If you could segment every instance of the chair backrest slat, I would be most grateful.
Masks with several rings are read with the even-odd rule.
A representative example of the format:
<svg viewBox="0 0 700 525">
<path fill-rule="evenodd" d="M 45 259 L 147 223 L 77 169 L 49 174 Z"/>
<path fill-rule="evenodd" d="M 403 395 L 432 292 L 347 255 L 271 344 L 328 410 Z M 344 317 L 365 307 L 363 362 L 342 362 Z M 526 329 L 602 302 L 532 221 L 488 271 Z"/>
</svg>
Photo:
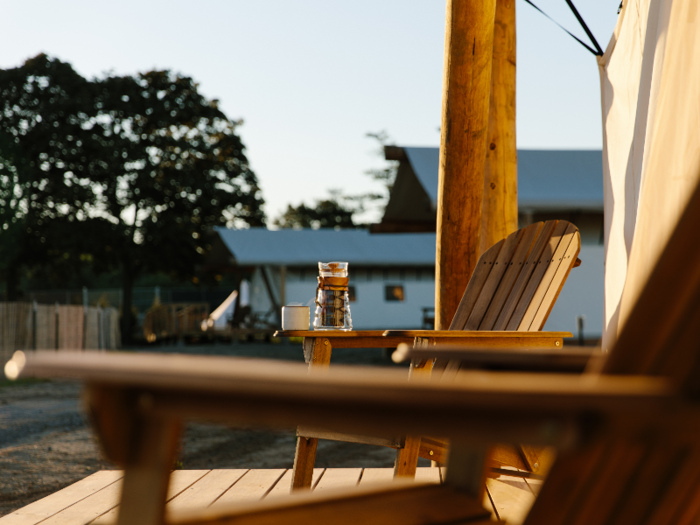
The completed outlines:
<svg viewBox="0 0 700 525">
<path fill-rule="evenodd" d="M 526 262 L 532 248 L 543 226 L 543 222 L 539 222 L 530 225 L 522 229 L 523 232 L 516 250 L 512 257 L 510 262 L 498 288 L 494 294 L 488 309 L 479 326 L 479 330 L 492 330 L 505 304 L 516 281 Z"/>
<path fill-rule="evenodd" d="M 539 308 L 566 251 L 576 230 L 573 225 L 561 220 L 557 225 L 548 244 L 545 248 L 525 290 L 507 326 L 507 330 L 515 330 L 528 331 L 536 313 Z"/>
<path fill-rule="evenodd" d="M 482 290 L 493 267 L 493 263 L 496 262 L 501 249 L 505 243 L 505 238 L 497 243 L 486 251 L 479 259 L 451 323 L 449 330 L 463 330 L 465 325 L 474 306 L 479 297 Z"/>
<path fill-rule="evenodd" d="M 528 328 L 522 328 L 525 330 L 534 331 L 538 331 L 543 328 L 563 286 L 577 258 L 580 251 L 580 233 L 575 229 L 574 232 L 569 234 L 569 240 L 568 245 L 551 280 L 551 282 Z"/>
<path fill-rule="evenodd" d="M 492 264 L 492 268 L 475 304 L 463 329 L 466 330 L 478 330 L 481 322 L 494 296 L 495 292 L 498 288 L 506 269 L 508 268 L 519 241 L 522 236 L 523 230 L 518 230 L 508 236 L 496 259 Z"/>
<path fill-rule="evenodd" d="M 558 221 L 548 221 L 545 222 L 535 243 L 515 283 L 493 328 L 495 330 L 506 330 L 511 317 L 512 316 L 519 301 L 529 282 L 533 272 L 541 258 L 542 253 L 549 243 L 550 238 L 556 226 Z"/>
<path fill-rule="evenodd" d="M 451 324 L 449 330 L 539 330 L 543 326 L 580 249 L 580 238 L 577 228 L 569 222 L 556 220 L 532 224 L 513 233 L 489 249 L 480 257 Z"/>
</svg>

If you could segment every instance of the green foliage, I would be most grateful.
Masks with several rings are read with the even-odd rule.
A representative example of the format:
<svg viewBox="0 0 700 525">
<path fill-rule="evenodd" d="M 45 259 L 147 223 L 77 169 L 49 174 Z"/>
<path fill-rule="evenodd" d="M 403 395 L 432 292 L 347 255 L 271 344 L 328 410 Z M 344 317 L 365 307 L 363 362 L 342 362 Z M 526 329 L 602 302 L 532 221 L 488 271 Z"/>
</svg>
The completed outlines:
<svg viewBox="0 0 700 525">
<path fill-rule="evenodd" d="M 309 207 L 302 203 L 302 204 L 295 207 L 288 205 L 287 210 L 279 217 L 275 219 L 274 224 L 280 228 L 291 228 L 295 229 L 310 228 L 314 229 L 325 228 L 343 229 L 358 227 L 353 222 L 352 216 L 355 211 L 347 208 L 340 203 L 337 198 L 332 197 L 324 200 L 317 200 L 314 207 Z"/>
<path fill-rule="evenodd" d="M 255 174 L 250 170 L 236 126 L 217 106 L 216 102 L 203 98 L 192 79 L 166 71 L 154 71 L 133 76 L 108 76 L 102 79 L 85 80 L 68 64 L 41 54 L 15 69 L 0 70 L 0 254 L 0 271 L 8 286 L 20 267 L 50 269 L 57 278 L 88 263 L 97 271 L 120 269 L 124 275 L 125 296 L 129 292 L 134 279 L 141 271 L 164 272 L 180 277 L 188 277 L 209 247 L 207 232 L 214 226 L 264 225 L 263 200 Z"/>
</svg>

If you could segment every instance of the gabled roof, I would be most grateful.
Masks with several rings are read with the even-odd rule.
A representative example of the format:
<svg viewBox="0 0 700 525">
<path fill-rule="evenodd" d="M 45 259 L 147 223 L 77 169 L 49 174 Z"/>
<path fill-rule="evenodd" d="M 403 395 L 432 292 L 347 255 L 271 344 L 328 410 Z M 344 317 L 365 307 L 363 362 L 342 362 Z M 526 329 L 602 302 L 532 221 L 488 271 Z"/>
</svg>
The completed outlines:
<svg viewBox="0 0 700 525">
<path fill-rule="evenodd" d="M 539 150 L 519 149 L 518 154 L 518 205 L 520 210 L 570 210 L 603 211 L 603 187 L 602 150 Z M 416 175 L 436 208 L 437 204 L 439 157 L 439 147 L 402 147 Z"/>
<path fill-rule="evenodd" d="M 371 234 L 366 230 L 339 230 L 325 229 L 313 230 L 309 229 L 299 230 L 286 229 L 280 230 L 269 230 L 265 228 L 255 228 L 236 230 L 217 227 L 216 231 L 238 265 L 315 265 L 320 261 L 349 261 L 352 265 L 377 266 L 399 265 L 404 266 L 432 266 L 435 262 L 436 237 L 434 233 Z"/>
</svg>

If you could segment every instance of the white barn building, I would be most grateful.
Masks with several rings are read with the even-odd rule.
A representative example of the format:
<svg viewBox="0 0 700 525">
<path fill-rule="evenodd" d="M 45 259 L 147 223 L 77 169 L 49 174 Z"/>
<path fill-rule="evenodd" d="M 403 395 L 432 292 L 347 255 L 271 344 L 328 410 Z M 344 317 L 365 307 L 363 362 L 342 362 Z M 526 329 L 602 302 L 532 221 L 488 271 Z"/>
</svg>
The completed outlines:
<svg viewBox="0 0 700 525">
<path fill-rule="evenodd" d="M 255 266 L 255 270 L 250 289 L 250 303 L 253 311 L 262 314 L 270 312 L 275 315 L 280 305 L 293 303 L 312 305 L 315 295 L 318 272 L 317 262 L 349 261 L 349 277 L 353 326 L 358 329 L 414 328 L 422 326 L 423 308 L 431 308 L 434 304 L 434 273 L 436 236 L 432 233 L 400 234 L 371 234 L 366 230 L 268 230 L 261 227 L 245 230 L 216 229 L 231 256 L 230 262 L 243 266 Z"/>
</svg>

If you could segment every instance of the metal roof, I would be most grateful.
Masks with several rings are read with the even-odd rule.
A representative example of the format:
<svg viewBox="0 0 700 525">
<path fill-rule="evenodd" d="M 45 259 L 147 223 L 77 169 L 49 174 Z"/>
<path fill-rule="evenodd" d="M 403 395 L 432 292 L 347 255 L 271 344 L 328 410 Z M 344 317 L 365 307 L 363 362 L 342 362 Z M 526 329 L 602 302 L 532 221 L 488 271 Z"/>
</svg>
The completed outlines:
<svg viewBox="0 0 700 525">
<path fill-rule="evenodd" d="M 541 150 L 519 149 L 518 154 L 518 205 L 521 210 L 554 210 L 571 209 L 595 211 L 603 211 L 603 174 L 601 150 Z M 431 199 L 433 206 L 437 205 L 439 157 L 439 147 L 405 147 L 403 148 L 416 175 Z"/>
<path fill-rule="evenodd" d="M 296 230 L 291 229 L 271 230 L 263 228 L 255 228 L 236 230 L 217 227 L 216 231 L 239 265 L 315 265 L 320 261 L 347 261 L 354 265 L 386 266 L 391 265 L 412 266 L 435 265 L 436 234 L 432 233 L 371 234 L 366 230 L 352 230 L 312 229 Z"/>
</svg>

